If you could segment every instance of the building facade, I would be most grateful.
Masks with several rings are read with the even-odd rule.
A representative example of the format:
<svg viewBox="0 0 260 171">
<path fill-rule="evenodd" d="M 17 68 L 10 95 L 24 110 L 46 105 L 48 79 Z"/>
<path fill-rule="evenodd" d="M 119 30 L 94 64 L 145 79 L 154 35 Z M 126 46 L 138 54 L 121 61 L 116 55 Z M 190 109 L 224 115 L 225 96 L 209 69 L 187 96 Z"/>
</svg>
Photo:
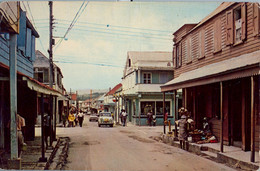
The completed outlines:
<svg viewBox="0 0 260 171">
<path fill-rule="evenodd" d="M 127 58 L 122 80 L 122 92 L 119 96 L 123 98 L 122 99 L 123 108 L 127 111 L 129 120 L 136 125 L 147 125 L 147 112 L 152 111 L 156 116 L 157 124 L 162 125 L 163 123 L 163 93 L 161 93 L 160 86 L 167 82 L 173 78 L 173 72 L 172 53 L 168 52 L 127 52 Z M 174 113 L 173 108 L 174 104 L 171 92 L 166 95 L 166 103 L 165 108 L 169 115 L 169 119 L 173 120 Z"/>
<path fill-rule="evenodd" d="M 174 34 L 174 45 L 173 49 L 174 59 L 174 78 L 160 88 L 164 92 L 173 92 L 182 88 L 183 96 L 182 105 L 187 108 L 195 122 L 198 129 L 202 129 L 202 121 L 204 117 L 209 118 L 212 125 L 213 134 L 217 137 L 221 144 L 220 150 L 223 151 L 223 144 L 241 147 L 245 151 L 251 150 L 253 159 L 254 152 L 259 150 L 259 73 L 260 51 L 260 37 L 259 3 L 240 3 L 229 2 L 221 4 L 218 8 L 197 24 L 186 24 L 179 29 Z"/>
</svg>

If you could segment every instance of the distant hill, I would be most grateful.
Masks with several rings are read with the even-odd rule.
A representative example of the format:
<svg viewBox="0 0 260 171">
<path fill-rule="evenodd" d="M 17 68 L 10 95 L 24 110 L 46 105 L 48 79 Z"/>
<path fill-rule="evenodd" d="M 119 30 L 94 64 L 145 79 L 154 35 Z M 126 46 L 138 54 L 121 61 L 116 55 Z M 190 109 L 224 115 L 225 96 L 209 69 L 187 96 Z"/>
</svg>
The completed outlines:
<svg viewBox="0 0 260 171">
<path fill-rule="evenodd" d="M 85 89 L 87 90 L 78 90 L 78 95 L 77 100 L 84 101 L 88 99 L 90 99 L 90 89 Z M 92 88 L 92 99 L 94 99 L 108 92 L 108 90 L 103 90 L 97 89 L 99 90 L 93 90 Z"/>
</svg>

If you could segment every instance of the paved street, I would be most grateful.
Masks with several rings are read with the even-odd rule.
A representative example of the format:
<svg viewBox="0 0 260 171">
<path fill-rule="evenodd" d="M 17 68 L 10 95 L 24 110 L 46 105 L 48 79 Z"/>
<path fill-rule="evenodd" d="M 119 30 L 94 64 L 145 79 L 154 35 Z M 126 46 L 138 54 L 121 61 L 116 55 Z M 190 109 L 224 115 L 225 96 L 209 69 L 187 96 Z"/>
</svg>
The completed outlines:
<svg viewBox="0 0 260 171">
<path fill-rule="evenodd" d="M 84 124 L 82 128 L 78 126 L 73 128 L 58 128 L 57 133 L 60 136 L 69 136 L 71 140 L 69 148 L 68 161 L 66 169 L 69 170 L 135 170 L 161 170 L 206 170 L 232 170 L 230 168 L 187 152 L 177 148 L 161 143 L 155 141 L 149 138 L 149 136 L 159 135 L 162 127 L 138 127 L 131 125 L 125 127 L 117 126 L 112 128 L 108 127 L 98 127 L 96 122 L 89 122 L 87 117 L 85 117 Z"/>
</svg>

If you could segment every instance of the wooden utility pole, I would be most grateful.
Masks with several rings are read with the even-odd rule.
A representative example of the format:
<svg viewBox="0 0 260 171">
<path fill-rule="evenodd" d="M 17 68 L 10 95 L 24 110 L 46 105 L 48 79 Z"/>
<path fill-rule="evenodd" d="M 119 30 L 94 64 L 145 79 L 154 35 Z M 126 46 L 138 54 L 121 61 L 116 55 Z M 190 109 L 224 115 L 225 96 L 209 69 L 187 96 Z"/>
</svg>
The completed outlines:
<svg viewBox="0 0 260 171">
<path fill-rule="evenodd" d="M 54 43 L 53 34 L 53 2 L 51 1 L 49 1 L 50 13 L 50 18 L 49 29 L 50 33 L 49 42 L 49 48 L 48 52 L 49 54 L 50 70 L 50 78 L 49 83 L 51 88 L 53 88 L 53 50 L 52 48 Z"/>
<path fill-rule="evenodd" d="M 166 121 L 165 111 L 166 113 L 165 108 L 165 92 L 163 92 L 163 118 L 164 116 L 163 123 L 163 131 L 165 135 L 166 133 L 166 123 L 167 119 Z"/>
</svg>

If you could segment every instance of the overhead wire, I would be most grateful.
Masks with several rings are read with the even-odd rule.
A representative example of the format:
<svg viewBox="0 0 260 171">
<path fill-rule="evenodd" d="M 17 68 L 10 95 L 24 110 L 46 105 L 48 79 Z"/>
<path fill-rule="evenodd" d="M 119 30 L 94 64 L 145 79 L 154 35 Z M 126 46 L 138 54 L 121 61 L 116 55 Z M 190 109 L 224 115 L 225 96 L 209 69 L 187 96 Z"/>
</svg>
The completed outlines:
<svg viewBox="0 0 260 171">
<path fill-rule="evenodd" d="M 87 6 L 89 2 L 89 1 L 87 2 L 83 9 L 82 8 L 84 4 L 85 4 L 85 0 L 84 1 L 80 7 L 71 23 L 64 35 L 62 39 L 60 39 L 56 45 L 55 50 L 56 51 L 58 47 L 59 47 L 63 40 L 64 39 L 65 39 L 69 32 L 73 27 L 83 12 Z M 82 9 L 82 12 L 81 10 Z"/>
</svg>

